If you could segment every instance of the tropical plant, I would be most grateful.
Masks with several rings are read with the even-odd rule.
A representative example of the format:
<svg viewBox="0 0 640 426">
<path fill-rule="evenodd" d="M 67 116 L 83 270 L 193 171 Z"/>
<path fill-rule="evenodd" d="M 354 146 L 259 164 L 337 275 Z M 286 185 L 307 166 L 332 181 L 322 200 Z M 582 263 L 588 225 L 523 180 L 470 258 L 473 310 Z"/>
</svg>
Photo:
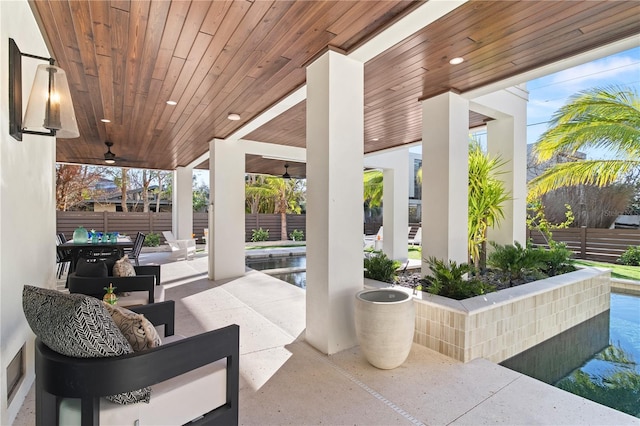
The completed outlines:
<svg viewBox="0 0 640 426">
<path fill-rule="evenodd" d="M 487 234 L 487 229 L 499 225 L 500 220 L 504 218 L 503 204 L 510 198 L 503 181 L 499 179 L 500 169 L 505 163 L 500 157 L 491 157 L 483 151 L 479 143 L 473 140 L 469 147 L 469 158 L 468 162 L 469 168 L 468 202 L 469 206 L 468 217 L 468 249 L 470 258 L 477 269 L 484 269 L 485 265 Z"/>
<path fill-rule="evenodd" d="M 269 230 L 267 229 L 265 230 L 261 228 L 257 229 L 252 229 L 252 236 L 251 241 L 254 242 L 267 241 L 269 238 Z"/>
<path fill-rule="evenodd" d="M 571 155 L 588 148 L 602 148 L 608 150 L 614 159 L 602 160 L 583 160 L 556 164 L 529 182 L 529 194 L 534 198 L 549 191 L 562 187 L 583 184 L 605 186 L 640 168 L 640 97 L 635 89 L 615 86 L 584 90 L 569 98 L 569 102 L 555 112 L 550 122 L 550 128 L 541 135 L 534 150 L 538 162 L 546 162 L 559 153 Z"/>
<path fill-rule="evenodd" d="M 155 247 L 159 246 L 160 242 L 160 235 L 156 233 L 151 232 L 146 235 L 143 245 L 149 247 Z"/>
<path fill-rule="evenodd" d="M 571 272 L 576 270 L 571 257 L 574 253 L 566 247 L 566 244 L 562 243 L 558 243 L 551 241 L 549 250 L 542 248 L 535 249 L 540 253 L 533 256 L 539 256 L 543 266 L 541 266 L 541 271 L 548 276 L 553 276 Z"/>
<path fill-rule="evenodd" d="M 402 264 L 398 261 L 390 259 L 386 254 L 381 251 L 374 251 L 369 257 L 364 258 L 364 269 L 365 267 L 364 276 L 367 278 L 389 283 L 395 283 L 397 280 L 397 270 L 400 266 Z"/>
<path fill-rule="evenodd" d="M 466 263 L 457 264 L 455 261 L 446 261 L 438 259 L 432 256 L 426 260 L 432 275 L 427 275 L 420 280 L 423 290 L 430 293 L 459 300 L 495 291 L 495 287 L 487 283 L 478 280 L 474 278 L 466 279 L 467 275 L 474 270 L 473 266 Z"/>
<path fill-rule="evenodd" d="M 383 200 L 383 172 L 379 170 L 365 170 L 363 178 L 364 203 L 370 208 L 381 207 Z"/>
<path fill-rule="evenodd" d="M 619 263 L 626 265 L 633 266 L 640 266 L 640 246 L 629 246 L 627 250 L 620 256 Z"/>
<path fill-rule="evenodd" d="M 302 241 L 304 238 L 304 233 L 302 230 L 294 229 L 289 235 L 290 239 L 294 241 Z"/>
<path fill-rule="evenodd" d="M 546 266 L 544 262 L 542 251 L 534 249 L 529 246 L 524 247 L 517 241 L 512 245 L 501 245 L 491 241 L 491 245 L 495 248 L 493 252 L 489 254 L 487 261 L 489 265 L 498 269 L 507 275 L 509 280 L 509 286 L 512 286 L 517 281 L 524 280 L 527 275 L 540 275 L 539 271 Z"/>
</svg>

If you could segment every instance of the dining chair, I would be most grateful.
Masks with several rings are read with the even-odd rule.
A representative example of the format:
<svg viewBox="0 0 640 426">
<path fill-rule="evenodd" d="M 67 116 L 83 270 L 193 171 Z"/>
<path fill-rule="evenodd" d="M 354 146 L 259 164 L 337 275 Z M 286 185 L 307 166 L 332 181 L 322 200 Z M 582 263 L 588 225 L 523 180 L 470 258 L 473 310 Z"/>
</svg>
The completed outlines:
<svg viewBox="0 0 640 426">
<path fill-rule="evenodd" d="M 129 251 L 125 250 L 124 253 L 126 255 L 131 259 L 135 260 L 136 266 L 139 266 L 139 256 L 141 252 L 146 236 L 147 235 L 141 232 L 138 232 L 135 239 L 133 248 Z"/>
</svg>

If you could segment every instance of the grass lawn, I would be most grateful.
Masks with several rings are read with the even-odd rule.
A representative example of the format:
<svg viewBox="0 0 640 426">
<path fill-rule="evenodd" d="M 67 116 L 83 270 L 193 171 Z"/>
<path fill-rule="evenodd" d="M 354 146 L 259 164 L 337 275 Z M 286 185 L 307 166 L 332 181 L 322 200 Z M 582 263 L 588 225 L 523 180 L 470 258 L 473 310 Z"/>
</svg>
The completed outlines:
<svg viewBox="0 0 640 426">
<path fill-rule="evenodd" d="M 575 260 L 575 263 L 579 265 L 599 267 L 607 268 L 612 269 L 611 276 L 614 278 L 627 279 L 640 281 L 640 266 L 631 266 L 607 263 L 603 262 L 599 262 L 584 260 Z"/>
<path fill-rule="evenodd" d="M 408 249 L 408 255 L 409 259 L 421 260 L 421 246 L 416 246 L 410 245 Z"/>
</svg>

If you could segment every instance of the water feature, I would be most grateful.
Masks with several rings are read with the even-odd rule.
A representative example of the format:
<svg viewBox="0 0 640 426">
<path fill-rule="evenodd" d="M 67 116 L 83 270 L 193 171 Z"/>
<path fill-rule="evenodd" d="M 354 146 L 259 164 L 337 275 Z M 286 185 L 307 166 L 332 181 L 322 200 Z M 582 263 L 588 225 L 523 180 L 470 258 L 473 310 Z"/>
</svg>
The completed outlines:
<svg viewBox="0 0 640 426">
<path fill-rule="evenodd" d="M 504 366 L 573 393 L 640 418 L 640 297 L 630 295 L 611 293 L 611 309 L 524 352 L 501 363 Z"/>
<path fill-rule="evenodd" d="M 261 271 L 272 276 L 301 288 L 306 288 L 306 256 L 301 255 L 295 256 L 259 257 L 246 259 L 246 265 L 253 269 Z"/>
</svg>

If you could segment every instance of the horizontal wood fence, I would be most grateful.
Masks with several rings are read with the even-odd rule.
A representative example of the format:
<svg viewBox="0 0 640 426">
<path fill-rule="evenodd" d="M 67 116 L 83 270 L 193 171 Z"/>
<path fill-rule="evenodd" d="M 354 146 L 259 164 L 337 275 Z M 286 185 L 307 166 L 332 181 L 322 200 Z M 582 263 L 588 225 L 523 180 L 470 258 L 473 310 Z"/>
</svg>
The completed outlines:
<svg viewBox="0 0 640 426">
<path fill-rule="evenodd" d="M 585 228 L 570 228 L 566 229 L 552 230 L 552 237 L 554 241 L 565 243 L 568 249 L 573 250 L 575 258 L 596 261 L 615 263 L 622 253 L 630 246 L 640 246 L 640 230 L 634 229 L 607 229 Z M 538 230 L 528 230 L 528 237 L 535 245 L 548 246 L 544 237 Z"/>
<path fill-rule="evenodd" d="M 78 226 L 83 226 L 88 230 L 94 229 L 101 232 L 117 232 L 134 236 L 138 231 L 147 234 L 151 232 L 159 234 L 162 242 L 164 242 L 162 231 L 172 230 L 172 212 L 156 212 L 143 213 L 139 212 L 79 212 L 57 211 L 57 233 L 63 232 L 70 239 Z M 246 214 L 245 219 L 245 241 L 251 241 L 252 231 L 261 227 L 269 230 L 269 241 L 276 241 L 282 239 L 288 239 L 289 234 L 296 229 L 303 231 L 306 237 L 306 215 L 287 215 L 287 238 L 282 238 L 280 234 L 281 218 L 279 214 L 260 214 L 256 215 Z M 193 232 L 197 238 L 202 238 L 204 234 L 204 229 L 208 227 L 208 213 L 193 213 Z"/>
<path fill-rule="evenodd" d="M 57 232 L 63 232 L 70 239 L 77 226 L 83 226 L 88 230 L 94 229 L 103 232 L 119 232 L 134 236 L 138 232 L 148 233 L 153 232 L 159 234 L 163 243 L 162 231 L 172 230 L 172 212 L 149 213 L 129 212 L 73 212 L 57 211 Z M 565 243 L 574 252 L 575 258 L 598 261 L 615 262 L 628 247 L 640 245 L 640 230 L 630 229 L 568 228 L 553 231 L 553 241 Z M 269 231 L 269 241 L 288 239 L 288 235 L 295 229 L 303 231 L 306 238 L 306 215 L 287 215 L 287 238 L 280 236 L 280 224 L 281 218 L 279 214 L 246 214 L 245 219 L 245 241 L 251 241 L 253 230 L 261 228 Z M 208 227 L 208 213 L 193 213 L 193 232 L 198 239 L 204 236 L 204 229 Z M 527 237 L 537 245 L 546 246 L 546 242 L 540 231 L 528 230 Z M 369 235 L 377 233 L 381 223 L 364 224 L 364 232 Z M 420 224 L 410 224 L 412 228 L 410 239 L 416 232 Z M 428 237 L 423 235 L 423 241 L 428 241 Z"/>
</svg>

